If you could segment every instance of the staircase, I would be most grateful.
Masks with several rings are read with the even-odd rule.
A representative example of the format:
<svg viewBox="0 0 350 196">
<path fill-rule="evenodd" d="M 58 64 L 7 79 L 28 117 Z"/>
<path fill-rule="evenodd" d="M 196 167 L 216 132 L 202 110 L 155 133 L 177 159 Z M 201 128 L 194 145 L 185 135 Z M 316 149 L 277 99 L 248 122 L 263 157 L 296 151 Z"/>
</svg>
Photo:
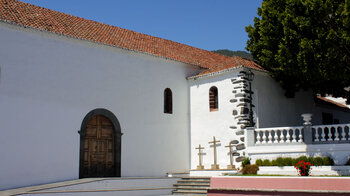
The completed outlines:
<svg viewBox="0 0 350 196">
<path fill-rule="evenodd" d="M 175 190 L 172 192 L 174 196 L 175 195 L 207 195 L 207 189 L 211 188 L 210 187 L 210 177 L 182 177 L 177 183 L 173 185 Z"/>
</svg>

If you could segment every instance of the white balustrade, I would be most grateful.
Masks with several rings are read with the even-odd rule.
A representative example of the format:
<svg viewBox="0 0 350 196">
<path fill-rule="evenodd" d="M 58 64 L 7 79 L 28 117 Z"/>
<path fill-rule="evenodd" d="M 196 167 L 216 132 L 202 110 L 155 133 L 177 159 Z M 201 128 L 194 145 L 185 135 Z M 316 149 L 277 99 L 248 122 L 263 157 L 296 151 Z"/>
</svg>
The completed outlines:
<svg viewBox="0 0 350 196">
<path fill-rule="evenodd" d="M 283 127 L 269 128 L 255 129 L 256 138 L 256 144 L 269 144 L 288 143 L 298 143 L 303 142 L 302 132 L 303 128 L 302 126 L 298 127 Z"/>
<path fill-rule="evenodd" d="M 263 130 L 259 131 L 262 133 L 262 139 L 261 143 L 263 144 L 268 143 L 266 141 L 267 137 L 266 136 L 267 132 Z"/>
<path fill-rule="evenodd" d="M 319 132 L 318 134 L 318 129 L 315 129 L 314 140 L 316 142 L 320 141 L 319 136 L 320 138 Z"/>
<path fill-rule="evenodd" d="M 303 135 L 301 130 L 303 129 L 299 129 L 299 140 L 300 138 L 299 142 L 303 142 Z"/>
<path fill-rule="evenodd" d="M 279 143 L 278 140 L 278 130 L 276 130 L 275 135 L 273 137 L 273 143 Z"/>
<path fill-rule="evenodd" d="M 285 143 L 286 138 L 285 137 L 284 131 L 285 130 L 281 129 L 280 130 L 278 128 L 277 131 L 279 130 L 280 131 L 280 138 L 279 143 Z"/>
<path fill-rule="evenodd" d="M 294 139 L 291 141 L 295 143 L 297 141 L 296 138 L 297 138 L 296 135 L 296 129 L 292 129 L 292 138 Z"/>
<path fill-rule="evenodd" d="M 258 144 L 261 144 L 260 131 L 255 131 L 256 136 L 255 140 L 256 142 L 254 143 Z"/>
<path fill-rule="evenodd" d="M 350 124 L 334 124 L 332 125 L 318 125 L 312 126 L 314 139 L 313 141 L 316 142 L 333 142 L 344 141 L 348 141 L 350 140 L 349 136 L 350 132 Z M 320 139 L 318 138 L 321 137 Z"/>
<path fill-rule="evenodd" d="M 265 145 L 277 144 L 296 143 L 303 143 L 305 140 L 303 132 L 305 131 L 303 126 L 299 126 L 297 127 L 284 127 L 266 128 L 256 129 L 254 130 L 255 138 L 251 138 L 255 140 L 254 144 Z M 310 126 L 312 130 L 312 133 L 310 132 L 306 139 L 313 143 L 331 143 L 346 142 L 350 142 L 350 124 L 335 124 L 331 125 L 316 125 Z M 312 141 L 309 139 L 312 135 Z"/>
</svg>

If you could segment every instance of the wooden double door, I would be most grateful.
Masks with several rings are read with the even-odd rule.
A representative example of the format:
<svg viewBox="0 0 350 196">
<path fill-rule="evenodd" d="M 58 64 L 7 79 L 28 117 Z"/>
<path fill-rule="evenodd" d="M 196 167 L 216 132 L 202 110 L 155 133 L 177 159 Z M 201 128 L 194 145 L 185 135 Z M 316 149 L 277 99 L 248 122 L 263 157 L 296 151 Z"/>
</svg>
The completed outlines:
<svg viewBox="0 0 350 196">
<path fill-rule="evenodd" d="M 115 176 L 116 172 L 115 155 L 115 131 L 112 122 L 106 117 L 102 115 L 95 115 L 89 119 L 86 125 L 85 132 L 83 139 L 83 156 L 83 161 L 81 177 L 111 177 Z"/>
</svg>

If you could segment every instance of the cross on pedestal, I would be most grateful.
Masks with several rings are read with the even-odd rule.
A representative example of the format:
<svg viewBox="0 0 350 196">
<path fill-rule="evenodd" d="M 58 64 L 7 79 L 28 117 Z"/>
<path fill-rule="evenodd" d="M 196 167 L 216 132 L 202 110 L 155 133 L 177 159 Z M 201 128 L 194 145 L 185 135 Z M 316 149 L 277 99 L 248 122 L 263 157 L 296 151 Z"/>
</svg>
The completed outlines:
<svg viewBox="0 0 350 196">
<path fill-rule="evenodd" d="M 231 164 L 227 166 L 227 169 L 235 169 L 235 166 L 233 165 L 232 156 L 232 147 L 234 147 L 234 144 L 233 146 L 230 142 L 228 146 L 224 146 L 229 148 L 230 163 Z"/>
<path fill-rule="evenodd" d="M 219 169 L 219 165 L 217 165 L 217 161 L 216 150 L 216 143 L 220 142 L 220 141 L 215 139 L 215 136 L 213 136 L 213 141 L 207 142 L 210 144 L 212 143 L 213 144 L 214 156 L 214 164 L 211 165 L 211 169 L 213 170 L 217 170 Z"/>
<path fill-rule="evenodd" d="M 202 156 L 200 156 L 204 154 L 200 151 L 205 148 L 200 146 L 202 145 L 199 144 L 199 147 L 194 148 L 197 149 L 198 149 L 199 153 L 198 151 L 199 161 L 199 165 L 197 166 L 197 170 L 203 170 L 204 168 L 204 166 L 202 164 Z"/>
</svg>

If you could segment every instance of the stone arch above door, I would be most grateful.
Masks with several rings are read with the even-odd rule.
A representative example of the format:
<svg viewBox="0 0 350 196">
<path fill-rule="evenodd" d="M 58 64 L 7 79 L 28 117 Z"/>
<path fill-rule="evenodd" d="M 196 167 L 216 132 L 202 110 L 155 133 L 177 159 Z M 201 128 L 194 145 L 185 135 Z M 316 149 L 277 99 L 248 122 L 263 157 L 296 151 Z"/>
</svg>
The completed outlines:
<svg viewBox="0 0 350 196">
<path fill-rule="evenodd" d="M 122 135 L 119 121 L 113 113 L 103 108 L 98 108 L 88 113 L 83 120 L 80 132 L 80 152 L 79 175 L 80 178 L 89 177 L 121 177 L 121 135 Z"/>
</svg>

